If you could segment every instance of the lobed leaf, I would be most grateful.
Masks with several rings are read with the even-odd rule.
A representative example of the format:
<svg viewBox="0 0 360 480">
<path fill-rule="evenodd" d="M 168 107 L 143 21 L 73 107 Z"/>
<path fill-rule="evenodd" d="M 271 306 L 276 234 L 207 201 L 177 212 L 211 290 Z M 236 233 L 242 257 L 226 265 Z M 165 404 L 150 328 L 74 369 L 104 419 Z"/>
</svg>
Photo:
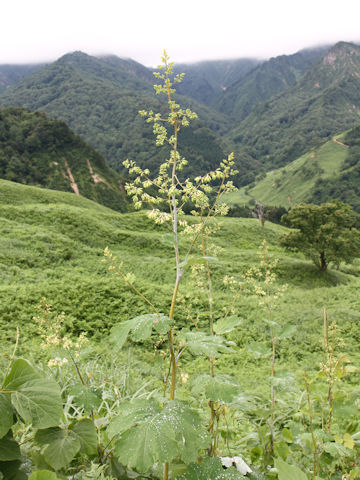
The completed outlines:
<svg viewBox="0 0 360 480">
<path fill-rule="evenodd" d="M 186 345 L 190 352 L 194 355 L 204 355 L 210 357 L 218 357 L 222 353 L 230 353 L 234 351 L 226 345 L 226 341 L 223 337 L 212 335 L 207 334 L 203 332 L 197 331 L 188 331 L 182 330 L 178 336 L 184 340 Z"/>
<path fill-rule="evenodd" d="M 58 480 L 58 478 L 55 472 L 52 472 L 48 470 L 38 470 L 40 471 L 33 472 L 30 476 L 28 480 Z"/>
<path fill-rule="evenodd" d="M 206 431 L 202 428 L 201 419 L 190 407 L 180 402 L 174 401 L 167 402 L 163 408 L 153 401 L 138 400 L 138 402 L 128 403 L 123 410 L 123 415 L 111 422 L 108 431 L 110 436 L 123 431 L 120 438 L 115 442 L 115 454 L 120 462 L 140 472 L 145 472 L 156 463 L 168 462 L 177 457 L 186 462 L 196 461 L 198 448 L 205 448 L 208 444 L 209 439 Z"/>
<path fill-rule="evenodd" d="M 170 329 L 170 319 L 166 316 L 162 314 L 153 314 L 145 314 L 126 321 L 112 328 L 111 333 L 111 340 L 115 343 L 118 348 L 122 347 L 126 341 L 129 335 L 132 340 L 136 342 L 147 340 L 151 337 L 153 328 L 157 332 L 163 334 L 167 333 Z"/>
<path fill-rule="evenodd" d="M 237 327 L 242 324 L 243 320 L 243 319 L 233 315 L 219 320 L 214 324 L 214 330 L 217 335 L 222 335 L 226 333 L 228 333 L 232 331 Z"/>
<path fill-rule="evenodd" d="M 41 445 L 47 445 L 44 451 L 44 458 L 49 465 L 56 470 L 58 470 L 67 466 L 79 451 L 81 446 L 81 442 L 76 434 L 70 430 L 65 430 L 58 427 L 53 427 L 45 430 L 38 430 L 35 436 L 35 440 Z"/>
<path fill-rule="evenodd" d="M 16 390 L 11 392 L 11 400 L 14 407 L 25 422 L 32 423 L 33 427 L 38 428 L 47 428 L 58 424 L 62 413 L 62 403 L 59 385 L 51 379 L 41 378 L 28 381 L 18 386 Z"/>
<path fill-rule="evenodd" d="M 75 433 L 78 438 L 80 442 L 80 451 L 90 456 L 96 454 L 97 450 L 97 433 L 96 428 L 92 420 L 88 419 L 78 420 L 72 427 L 71 430 Z"/>
</svg>

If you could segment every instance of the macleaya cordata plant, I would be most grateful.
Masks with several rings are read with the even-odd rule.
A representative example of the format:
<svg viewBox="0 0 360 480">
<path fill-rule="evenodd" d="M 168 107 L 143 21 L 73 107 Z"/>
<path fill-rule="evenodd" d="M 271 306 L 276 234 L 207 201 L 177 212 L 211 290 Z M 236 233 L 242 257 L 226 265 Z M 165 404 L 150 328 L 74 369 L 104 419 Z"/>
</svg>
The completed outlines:
<svg viewBox="0 0 360 480">
<path fill-rule="evenodd" d="M 130 273 L 124 271 L 124 267 L 107 247 L 104 260 L 110 263 L 109 269 L 120 276 L 123 280 L 151 308 L 151 313 L 138 316 L 113 327 L 111 336 L 117 348 L 121 348 L 128 337 L 134 341 L 143 341 L 155 333 L 161 338 L 167 337 L 168 372 L 165 376 L 165 398 L 162 404 L 153 399 L 123 403 L 121 415 L 110 422 L 108 430 L 109 437 L 114 439 L 114 452 L 121 463 L 140 472 L 146 472 L 156 464 L 163 463 L 163 480 L 169 479 L 169 464 L 174 459 L 184 464 L 195 462 L 200 451 L 207 451 L 211 439 L 212 427 L 204 427 L 202 420 L 189 404 L 176 400 L 176 387 L 180 359 L 185 350 L 194 355 L 203 355 L 209 358 L 211 377 L 215 376 L 213 359 L 221 353 L 230 351 L 226 341 L 221 335 L 215 335 L 212 311 L 212 287 L 209 262 L 216 260 L 208 255 L 207 238 L 211 231 L 210 226 L 214 217 L 228 213 L 226 205 L 220 201 L 221 196 L 235 189 L 230 178 L 235 174 L 233 153 L 221 162 L 219 168 L 192 180 L 181 175 L 187 160 L 178 152 L 178 132 L 198 116 L 190 110 L 181 108 L 174 100 L 174 85 L 182 80 L 183 75 L 173 76 L 173 65 L 165 51 L 158 71 L 154 75 L 161 82 L 154 86 L 156 94 L 166 94 L 169 112 L 165 114 L 142 110 L 139 114 L 153 125 L 157 146 L 168 145 L 170 150 L 169 158 L 160 166 L 157 176 L 128 159 L 124 164 L 135 177 L 134 181 L 125 187 L 132 198 L 136 209 L 148 208 L 148 217 L 158 224 L 168 224 L 171 230 L 175 261 L 175 275 L 172 295 L 168 313 L 159 312 L 155 300 L 150 300 L 141 293 L 135 284 L 135 277 Z M 209 333 L 189 328 L 178 329 L 176 322 L 176 308 L 179 297 L 179 288 L 184 274 L 195 265 L 204 265 L 207 278 L 209 298 Z M 193 220 L 187 219 L 184 213 L 184 205 L 192 205 Z M 181 233 L 186 233 L 188 241 L 180 244 Z M 216 412 L 212 406 L 212 415 Z M 220 466 L 216 461 L 216 470 Z"/>
</svg>

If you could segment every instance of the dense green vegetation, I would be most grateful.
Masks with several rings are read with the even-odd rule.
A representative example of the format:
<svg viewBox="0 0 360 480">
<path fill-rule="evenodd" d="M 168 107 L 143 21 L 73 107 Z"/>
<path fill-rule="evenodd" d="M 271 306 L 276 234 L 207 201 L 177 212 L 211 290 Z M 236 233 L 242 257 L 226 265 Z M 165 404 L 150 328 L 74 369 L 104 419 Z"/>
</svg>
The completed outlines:
<svg viewBox="0 0 360 480">
<path fill-rule="evenodd" d="M 48 119 L 43 113 L 32 113 L 17 107 L 0 108 L 0 174 L 2 178 L 30 185 L 35 185 L 63 191 L 70 191 L 84 196 L 119 211 L 125 211 L 127 206 L 122 177 L 108 167 L 103 157 L 86 144 L 70 130 L 64 122 Z"/>
<path fill-rule="evenodd" d="M 192 64 L 177 64 L 175 67 L 175 73 L 185 73 L 185 77 L 178 89 L 179 93 L 195 99 L 209 106 L 216 107 L 217 102 L 222 103 L 222 98 L 225 91 L 235 82 L 244 77 L 262 61 L 251 59 L 244 58 L 244 59 L 209 61 L 205 61 Z M 230 112 L 222 110 L 227 114 Z"/>
<path fill-rule="evenodd" d="M 111 57 L 95 58 L 79 52 L 63 56 L 57 61 L 35 72 L 4 92 L 0 101 L 0 105 L 18 105 L 33 111 L 37 110 L 64 121 L 79 135 L 106 158 L 108 164 L 117 171 L 122 171 L 122 162 L 128 158 L 135 160 L 141 165 L 150 168 L 156 168 L 166 156 L 165 151 L 160 152 L 154 144 L 151 127 L 144 123 L 137 113 L 145 104 L 150 109 L 164 111 L 164 102 L 155 97 L 152 82 L 152 74 L 144 67 L 130 60 L 115 59 Z M 179 140 L 184 155 L 195 156 L 194 168 L 197 174 L 212 168 L 216 165 L 219 157 L 223 157 L 226 149 L 211 131 L 204 126 L 204 121 L 214 130 L 224 131 L 227 121 L 224 116 L 203 106 L 196 105 L 196 110 L 201 119 L 194 127 L 192 134 L 184 134 Z M 189 102 L 185 98 L 181 101 L 192 108 L 195 101 Z"/>
<path fill-rule="evenodd" d="M 222 96 L 218 98 L 215 106 L 218 110 L 231 116 L 235 122 L 240 122 L 248 116 L 256 105 L 288 89 L 297 83 L 305 72 L 312 66 L 327 49 L 317 49 L 303 50 L 293 55 L 282 55 L 262 63 L 246 75 L 235 79 L 233 84 L 228 85 Z"/>
<path fill-rule="evenodd" d="M 348 154 L 348 150 L 347 146 L 343 144 L 344 140 L 344 134 L 335 137 L 317 148 L 312 149 L 308 152 L 284 167 L 265 173 L 259 174 L 254 182 L 229 195 L 228 201 L 232 204 L 239 204 L 250 203 L 257 200 L 267 205 L 281 205 L 288 208 L 302 202 L 310 202 L 316 200 L 313 196 L 313 191 L 318 182 L 322 181 L 326 186 L 332 177 L 337 177 Z M 330 196 L 326 200 L 334 198 Z"/>
<path fill-rule="evenodd" d="M 360 231 L 355 228 L 356 220 L 356 216 L 349 205 L 335 201 L 333 202 L 320 205 L 306 204 L 300 204 L 292 208 L 289 213 L 283 216 L 282 220 L 284 224 L 297 230 L 289 233 L 281 238 L 280 244 L 291 251 L 301 251 L 317 265 L 324 274 L 330 264 L 338 265 L 343 261 L 350 263 L 355 258 L 360 257 Z"/>
<path fill-rule="evenodd" d="M 115 381 L 125 397 L 131 396 L 149 379 L 160 384 L 162 375 L 161 349 L 157 360 L 152 358 L 152 342 L 146 341 L 139 347 L 131 347 L 130 359 L 126 359 L 127 353 L 111 349 L 105 334 L 114 323 L 132 318 L 134 314 L 149 313 L 149 307 L 117 278 L 109 273 L 102 262 L 104 246 L 108 246 L 124 263 L 124 268 L 136 274 L 135 285 L 163 311 L 168 310 L 173 276 L 172 248 L 167 227 L 154 225 L 143 213 L 118 214 L 76 195 L 45 190 L 2 181 L 0 191 L 2 224 L 1 241 L 2 284 L 1 289 L 1 327 L 2 345 L 11 349 L 17 325 L 20 330 L 19 354 L 38 356 L 37 326 L 31 320 L 44 295 L 56 314 L 65 313 L 62 333 L 73 336 L 86 331 L 93 346 L 82 354 L 83 369 L 95 375 L 92 385 L 96 388 L 105 388 L 103 381 L 113 371 Z M 303 369 L 313 371 L 321 360 L 322 307 L 327 306 L 329 318 L 337 323 L 346 344 L 345 352 L 355 365 L 358 361 L 359 313 L 356 308 L 359 285 L 360 265 L 343 266 L 337 271 L 330 270 L 325 277 L 300 255 L 288 254 L 278 247 L 278 239 L 287 230 L 267 222 L 263 230 L 256 219 L 236 219 L 224 218 L 214 238 L 215 245 L 221 249 L 213 269 L 215 319 L 221 319 L 223 309 L 235 297 L 231 287 L 221 279 L 228 275 L 242 281 L 248 268 L 259 264 L 259 246 L 265 236 L 271 256 L 281 259 L 276 269 L 276 289 L 288 284 L 287 292 L 280 298 L 274 314 L 277 324 L 294 326 L 297 333 L 279 346 L 277 362 L 278 376 L 289 391 L 281 400 L 282 404 L 297 395 L 303 387 L 301 378 Z M 243 319 L 242 325 L 228 337 L 237 344 L 236 353 L 229 360 L 227 355 L 217 361 L 219 372 L 233 373 L 241 385 L 242 395 L 247 407 L 235 416 L 233 453 L 241 452 L 249 462 L 242 438 L 253 429 L 251 418 L 254 414 L 266 416 L 268 361 L 260 352 L 268 345 L 268 335 L 256 294 L 243 292 L 236 303 L 237 314 Z M 197 279 L 188 277 L 180 291 L 183 300 L 177 311 L 177 323 L 182 326 L 189 326 L 194 322 L 201 328 L 205 327 L 203 313 L 207 308 L 203 293 L 195 287 Z M 194 360 L 186 354 L 181 364 L 181 371 L 189 375 L 207 371 L 206 361 L 200 357 Z M 128 381 L 125 391 L 122 370 L 127 362 Z M 71 365 L 62 367 L 64 378 L 70 377 Z M 180 398 L 187 398 L 188 383 L 181 388 Z M 281 424 L 290 426 L 291 413 L 289 418 Z M 104 389 L 113 398 L 108 386 Z M 357 374 L 353 374 L 352 381 L 356 382 Z"/>
<path fill-rule="evenodd" d="M 360 62 L 360 47 L 352 44 L 341 42 L 328 51 L 320 60 L 316 62 L 294 86 L 263 103 L 257 105 L 249 115 L 229 132 L 228 139 L 233 141 L 239 146 L 245 146 L 249 154 L 262 162 L 267 170 L 287 164 L 315 146 L 319 145 L 330 137 L 352 127 L 359 122 L 359 106 L 360 88 L 357 75 Z"/>
<path fill-rule="evenodd" d="M 281 56 L 256 65 L 256 60 L 241 60 L 210 62 L 178 66 L 188 74 L 180 89 L 187 97 L 178 96 L 179 103 L 190 107 L 198 113 L 200 120 L 194 127 L 194 135 L 180 135 L 179 143 L 185 156 L 197 156 L 197 161 L 191 166 L 195 175 L 215 167 L 219 149 L 223 156 L 235 149 L 239 174 L 235 180 L 237 186 L 251 183 L 259 172 L 288 163 L 333 135 L 353 126 L 358 120 L 357 106 L 358 90 L 356 72 L 358 61 L 358 46 L 341 42 L 327 52 L 325 48 L 306 50 L 290 56 Z M 9 87 L 0 96 L 0 105 L 17 105 L 33 110 L 45 111 L 50 116 L 64 120 L 79 135 L 104 156 L 111 167 L 122 172 L 122 162 L 127 158 L 135 160 L 143 167 L 156 168 L 167 155 L 153 146 L 151 129 L 138 118 L 138 111 L 146 104 L 155 111 L 164 111 L 164 102 L 153 97 L 151 71 L 136 62 L 111 56 L 96 58 L 79 52 L 75 52 L 35 71 Z"/>
<path fill-rule="evenodd" d="M 42 64 L 15 65 L 5 64 L 0 66 L 0 92 L 4 91 L 7 88 L 21 79 L 29 75 L 43 66 Z"/>
<path fill-rule="evenodd" d="M 232 153 L 221 161 L 219 168 L 202 177 L 204 167 L 210 165 L 191 148 L 201 124 L 192 131 L 186 128 L 197 116 L 173 101 L 172 65 L 165 52 L 155 91 L 166 95 L 168 108 L 154 99 L 141 114 L 153 127 L 157 145 L 166 145 L 170 152 L 161 149 L 154 163 L 126 161 L 125 166 L 135 178 L 126 188 L 136 207 L 154 208 L 136 213 L 119 213 L 77 195 L 0 180 L 0 207 L 1 225 L 0 260 L 2 267 L 0 334 L 2 341 L 0 403 L 0 477 L 12 480 L 127 480 L 131 478 L 174 480 L 272 480 L 338 480 L 359 478 L 360 426 L 358 403 L 359 322 L 358 301 L 360 266 L 353 249 L 359 242 L 359 232 L 353 229 L 354 238 L 346 238 L 349 207 L 334 203 L 303 213 L 291 224 L 301 230 L 304 225 L 307 242 L 314 223 L 324 232 L 333 239 L 331 254 L 321 263 L 322 273 L 307 258 L 315 238 L 305 246 L 293 243 L 288 253 L 281 246 L 281 239 L 300 237 L 282 226 L 247 218 L 216 218 L 227 213 L 219 197 L 233 189 L 234 162 Z M 46 167 L 32 169 L 31 149 L 46 146 L 41 113 L 33 114 L 10 106 L 2 132 L 8 153 L 26 153 L 22 175 L 31 180 Z M 119 75 L 120 62 L 111 57 L 95 62 L 79 53 L 64 59 L 66 68 L 55 70 L 54 82 L 59 73 L 78 71 L 79 62 L 87 81 L 101 72 L 105 84 L 121 83 L 125 75 L 136 75 L 135 88 L 141 89 L 141 67 L 132 63 Z M 53 141 L 59 148 L 67 127 L 55 121 Z M 204 130 L 198 143 L 206 156 L 214 135 Z M 182 155 L 190 152 L 196 167 L 188 167 Z M 333 67 L 336 59 L 332 53 L 323 59 Z M 181 133 L 187 138 L 189 151 L 181 147 Z M 324 208 L 333 212 L 323 226 Z M 183 180 L 189 171 L 201 174 L 195 178 Z M 159 171 L 150 173 L 147 167 L 160 164 Z M 292 221 L 298 209 L 294 208 L 286 217 Z M 41 135 L 28 135 L 34 125 Z M 350 142 L 358 137 L 352 131 Z M 339 243 L 344 238 L 346 250 Z"/>
<path fill-rule="evenodd" d="M 360 213 L 360 192 L 359 188 L 360 182 L 360 127 L 356 127 L 347 133 L 343 140 L 348 150 L 346 156 L 339 169 L 336 175 L 332 176 L 325 181 L 321 178 L 317 179 L 316 183 L 312 191 L 312 198 L 319 203 L 327 201 L 330 199 L 338 199 L 350 204 Z"/>
<path fill-rule="evenodd" d="M 229 195 L 227 200 L 235 209 L 241 206 L 253 205 L 256 200 L 272 206 L 278 205 L 288 208 L 302 202 L 313 202 L 319 204 L 336 199 L 351 205 L 356 211 L 360 212 L 359 197 L 359 148 L 360 142 L 359 127 L 355 127 L 349 131 L 334 137 L 329 141 L 307 153 L 284 167 L 257 176 L 255 182 Z"/>
</svg>

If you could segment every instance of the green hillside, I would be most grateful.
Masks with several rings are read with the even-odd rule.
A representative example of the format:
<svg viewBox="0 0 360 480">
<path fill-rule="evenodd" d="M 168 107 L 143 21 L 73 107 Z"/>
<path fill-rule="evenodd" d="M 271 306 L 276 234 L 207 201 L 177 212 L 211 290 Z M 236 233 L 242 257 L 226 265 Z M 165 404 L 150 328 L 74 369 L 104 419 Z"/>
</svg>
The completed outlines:
<svg viewBox="0 0 360 480">
<path fill-rule="evenodd" d="M 341 168 L 348 154 L 348 147 L 342 143 L 346 134 L 342 134 L 333 138 L 320 147 L 316 148 L 305 154 L 284 167 L 265 173 L 263 179 L 260 175 L 254 186 L 250 186 L 244 187 L 240 190 L 229 195 L 228 201 L 233 204 L 244 204 L 256 200 L 266 205 L 290 207 L 298 203 L 314 201 L 313 190 L 315 186 L 320 179 L 326 184 L 334 176 L 339 174 Z"/>
<path fill-rule="evenodd" d="M 122 179 L 119 174 L 109 168 L 102 156 L 86 144 L 70 130 L 64 122 L 48 119 L 43 113 L 32 113 L 18 107 L 0 108 L 0 177 L 6 179 L 29 185 L 41 186 L 57 190 L 68 191 L 89 198 L 116 210 L 123 211 L 127 210 L 127 202 Z"/>
<path fill-rule="evenodd" d="M 215 106 L 218 110 L 231 116 L 236 122 L 240 122 L 248 116 L 257 104 L 261 103 L 274 96 L 288 89 L 299 81 L 302 76 L 319 58 L 328 48 L 323 48 L 304 50 L 292 55 L 282 55 L 265 61 L 251 70 L 250 72 L 235 80 L 233 84 L 229 85 L 218 99 Z"/>
<path fill-rule="evenodd" d="M 125 269 L 135 273 L 137 287 L 157 304 L 160 311 L 166 311 L 169 305 L 174 277 L 172 247 L 166 226 L 156 226 L 143 212 L 123 214 L 112 211 L 87 199 L 66 193 L 26 186 L 2 180 L 0 185 L 1 244 L 0 249 L 2 283 L 0 288 L 1 302 L 1 336 L 11 341 L 15 326 L 19 326 L 24 345 L 33 336 L 34 326 L 30 321 L 35 307 L 44 295 L 57 312 L 64 311 L 67 317 L 66 329 L 74 334 L 85 331 L 98 338 L 114 323 L 148 310 L 148 306 L 128 288 L 122 284 L 120 278 L 110 274 L 102 261 L 104 248 L 108 246 L 124 263 Z M 216 292 L 217 316 L 221 314 L 222 307 L 232 297 L 232 293 L 221 287 L 223 277 L 230 274 L 240 280 L 249 267 L 259 262 L 259 247 L 265 237 L 272 256 L 278 257 L 280 261 L 277 271 L 279 285 L 288 284 L 291 291 L 281 301 L 276 315 L 279 320 L 301 325 L 297 338 L 292 341 L 286 355 L 298 355 L 302 358 L 312 354 L 312 345 L 317 344 L 318 332 L 313 327 L 314 321 L 321 325 L 321 306 L 327 305 L 331 313 L 347 331 L 353 324 L 349 319 L 359 315 L 349 303 L 344 311 L 344 304 L 357 290 L 359 267 L 344 267 L 338 272 L 332 271 L 325 277 L 308 261 L 301 256 L 287 253 L 277 245 L 279 237 L 287 229 L 267 222 L 264 230 L 256 219 L 237 219 L 225 218 L 220 221 L 221 229 L 214 237 L 215 243 L 221 250 L 218 262 L 214 266 L 214 288 Z M 255 297 L 245 295 L 239 302 L 238 307 L 244 316 L 245 326 L 236 338 L 241 345 L 258 337 L 258 309 Z M 190 275 L 182 286 L 182 295 L 191 295 L 196 293 Z M 178 320 L 183 325 L 189 312 L 179 303 Z M 203 300 L 195 296 L 191 308 L 204 308 Z M 355 336 L 349 343 L 355 345 Z M 292 306 L 289 312 L 289 300 Z M 301 315 L 298 308 L 301 303 Z"/>
<path fill-rule="evenodd" d="M 280 94 L 257 106 L 245 120 L 240 123 L 229 133 L 228 138 L 238 145 L 244 146 L 249 154 L 263 163 L 267 170 L 284 165 L 297 158 L 314 146 L 318 145 L 331 136 L 354 126 L 359 122 L 360 102 L 360 85 L 358 77 L 358 72 L 360 65 L 360 47 L 353 44 L 341 42 L 333 47 L 317 62 L 310 68 L 297 84 Z"/>
<path fill-rule="evenodd" d="M 0 105 L 18 105 L 33 111 L 46 112 L 49 116 L 63 120 L 79 135 L 94 148 L 105 156 L 107 163 L 113 168 L 121 172 L 123 161 L 129 158 L 135 160 L 141 165 L 153 169 L 165 158 L 166 153 L 154 145 L 151 126 L 145 123 L 138 113 L 142 109 L 157 111 L 163 111 L 166 100 L 154 95 L 152 75 L 145 67 L 130 60 L 115 59 L 111 57 L 95 58 L 80 52 L 75 52 L 64 56 L 57 61 L 33 73 L 6 90 L 0 97 Z M 213 130 L 222 131 L 226 126 L 225 117 L 203 105 L 198 105 L 194 100 L 178 99 L 186 107 L 194 108 L 201 120 L 195 125 L 194 135 L 180 134 L 180 148 L 185 157 L 194 154 L 197 158 L 195 175 L 210 169 L 225 155 L 226 146 L 204 124 L 209 124 Z"/>
<path fill-rule="evenodd" d="M 29 75 L 44 66 L 43 64 L 21 64 L 17 65 L 9 64 L 0 65 L 0 93 L 23 78 Z"/>
<path fill-rule="evenodd" d="M 313 200 L 319 203 L 328 201 L 330 199 L 335 198 L 352 205 L 360 213 L 360 127 L 358 126 L 348 132 L 343 138 L 344 143 L 347 145 L 348 149 L 347 155 L 338 172 L 336 172 L 329 178 L 325 179 L 320 177 L 316 182 L 311 195 Z"/>
<path fill-rule="evenodd" d="M 178 89 L 179 93 L 193 98 L 206 105 L 214 107 L 219 99 L 223 97 L 223 92 L 232 84 L 245 76 L 250 71 L 256 67 L 262 61 L 254 59 L 245 58 L 243 59 L 208 61 L 204 61 L 191 64 L 175 64 L 175 73 L 185 73 L 184 80 Z"/>
<path fill-rule="evenodd" d="M 128 341 L 121 348 L 109 340 L 109 331 L 113 325 L 153 310 L 103 263 L 104 249 L 107 245 L 123 264 L 121 269 L 131 273 L 131 282 L 162 312 L 168 312 L 175 274 L 172 243 L 166 226 L 156 226 L 143 212 L 122 214 L 115 212 L 79 196 L 37 188 L 0 180 L 0 261 L 1 265 L 0 304 L 0 335 L 3 355 L 0 360 L 4 372 L 19 328 L 19 341 L 15 355 L 32 360 L 39 368 L 38 375 L 49 376 L 60 384 L 65 407 L 60 426 L 42 430 L 27 426 L 27 441 L 20 447 L 26 462 L 19 460 L 0 463 L 0 470 L 6 474 L 9 466 L 24 480 L 35 470 L 55 470 L 59 478 L 75 472 L 77 479 L 85 480 L 96 465 L 108 465 L 113 479 L 142 477 L 131 471 L 128 476 L 117 460 L 124 464 L 131 463 L 116 450 L 109 449 L 107 426 L 116 417 L 123 421 L 128 403 L 146 402 L 145 413 L 152 414 L 148 407 L 157 401 L 164 403 L 163 387 L 168 365 L 164 355 L 167 339 L 164 335 L 144 339 L 135 331 L 136 343 Z M 287 253 L 278 246 L 279 237 L 288 230 L 268 222 L 263 229 L 257 219 L 223 218 L 212 240 L 217 257 L 211 261 L 213 321 L 224 321 L 224 313 L 231 305 L 231 319 L 239 324 L 231 333 L 223 333 L 231 347 L 215 363 L 216 381 L 225 382 L 224 394 L 229 396 L 235 384 L 238 395 L 231 400 L 220 425 L 224 432 L 219 441 L 220 450 L 233 455 L 240 450 L 254 471 L 265 471 L 260 457 L 253 456 L 254 445 L 261 445 L 261 432 L 268 428 L 264 420 L 271 418 L 270 385 L 271 336 L 276 324 L 285 335 L 276 339 L 275 377 L 276 385 L 276 436 L 294 435 L 285 452 L 294 452 L 295 462 L 305 470 L 311 467 L 312 453 L 303 455 L 303 446 L 292 440 L 307 435 L 306 397 L 304 393 L 304 370 L 315 377 L 323 360 L 323 306 L 327 308 L 329 321 L 336 321 L 342 340 L 335 353 L 357 367 L 359 363 L 360 315 L 358 309 L 358 294 L 360 286 L 360 263 L 345 265 L 324 275 L 299 254 Z M 195 267 L 192 272 L 188 271 L 180 288 L 175 315 L 177 334 L 181 335 L 189 327 L 196 336 L 208 330 L 209 306 L 199 270 Z M 189 345 L 180 358 L 176 402 L 190 402 L 201 417 L 205 433 L 209 417 L 208 402 L 202 390 L 201 378 L 207 378 L 209 367 L 208 355 L 192 355 Z M 71 354 L 40 346 L 41 339 L 34 316 L 42 315 L 38 308 L 42 301 L 51 304 L 52 313 L 46 316 L 52 326 L 60 314 L 62 321 L 61 334 L 74 341 L 85 332 L 90 340 L 74 359 L 85 380 L 81 385 L 72 361 L 54 367 L 48 360 L 58 354 L 62 356 Z M 54 456 L 33 455 L 39 451 L 37 442 L 43 432 L 62 433 L 79 424 L 95 432 L 87 441 L 96 446 L 97 430 L 106 452 L 105 461 L 100 461 L 94 448 L 78 453 L 79 447 L 58 461 L 57 449 Z M 356 418 L 359 374 L 356 369 L 334 389 L 334 419 L 335 426 L 358 425 Z M 259 278 L 257 295 L 245 273 L 260 268 L 262 251 L 259 247 L 265 238 L 268 246 L 267 262 L 278 259 L 278 265 L 271 268 L 271 281 L 265 288 L 265 279 Z M 271 321 L 266 318 L 261 290 L 270 286 L 272 301 Z M 13 430 L 15 441 L 20 443 L 26 423 L 16 417 Z M 162 478 L 161 467 L 155 466 L 145 478 Z M 351 465 L 358 449 L 356 442 L 356 450 L 345 453 Z M 181 250 L 188 247 L 190 239 L 186 237 L 180 241 Z M 319 394 L 326 404 L 326 382 Z M 341 465 L 338 470 L 342 473 L 347 469 Z M 77 475 L 79 464 L 83 473 Z M 328 443 L 337 446 L 331 438 Z"/>
</svg>

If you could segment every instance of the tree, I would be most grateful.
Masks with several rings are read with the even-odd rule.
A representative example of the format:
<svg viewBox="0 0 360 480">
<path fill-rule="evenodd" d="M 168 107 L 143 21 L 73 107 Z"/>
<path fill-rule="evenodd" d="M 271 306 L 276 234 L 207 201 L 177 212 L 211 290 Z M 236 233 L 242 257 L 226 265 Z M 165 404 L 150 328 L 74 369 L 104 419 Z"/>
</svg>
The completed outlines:
<svg viewBox="0 0 360 480">
<path fill-rule="evenodd" d="M 341 261 L 350 262 L 355 258 L 360 256 L 360 231 L 354 228 L 356 220 L 356 214 L 349 205 L 336 201 L 319 205 L 309 204 L 301 204 L 292 208 L 289 213 L 282 217 L 282 222 L 288 226 L 297 229 L 281 237 L 280 244 L 289 250 L 298 251 L 303 252 L 305 256 L 311 259 L 320 269 L 325 274 L 329 264 L 339 265 Z"/>
</svg>

